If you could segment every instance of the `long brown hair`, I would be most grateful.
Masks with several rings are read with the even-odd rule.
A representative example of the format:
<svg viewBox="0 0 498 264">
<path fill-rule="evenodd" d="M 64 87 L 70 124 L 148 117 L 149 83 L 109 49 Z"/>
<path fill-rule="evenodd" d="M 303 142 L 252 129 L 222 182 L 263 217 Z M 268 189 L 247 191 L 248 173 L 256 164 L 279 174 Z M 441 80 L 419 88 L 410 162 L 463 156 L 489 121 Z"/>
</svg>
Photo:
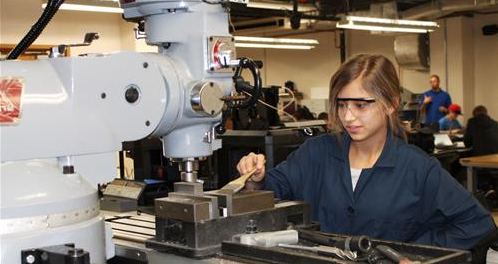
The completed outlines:
<svg viewBox="0 0 498 264">
<path fill-rule="evenodd" d="M 330 121 L 334 131 L 343 132 L 344 128 L 340 120 L 337 110 L 337 100 L 338 95 L 343 89 L 343 88 L 357 79 L 361 80 L 364 89 L 374 97 L 380 104 L 384 112 L 387 116 L 388 125 L 392 134 L 406 140 L 406 134 L 398 115 L 400 103 L 400 85 L 396 70 L 392 62 L 383 55 L 369 54 L 359 54 L 342 64 L 333 76 L 330 83 L 329 104 Z M 388 110 L 391 107 L 395 110 L 389 115 Z"/>
</svg>

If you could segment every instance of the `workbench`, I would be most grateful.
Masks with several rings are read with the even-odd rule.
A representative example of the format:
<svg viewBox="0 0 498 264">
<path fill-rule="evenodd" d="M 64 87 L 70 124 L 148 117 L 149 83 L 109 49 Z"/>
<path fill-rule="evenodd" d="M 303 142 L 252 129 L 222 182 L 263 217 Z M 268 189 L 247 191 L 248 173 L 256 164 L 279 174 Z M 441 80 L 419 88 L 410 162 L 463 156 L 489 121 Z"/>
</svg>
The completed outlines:
<svg viewBox="0 0 498 264">
<path fill-rule="evenodd" d="M 478 156 L 463 158 L 459 160 L 461 165 L 467 167 L 467 189 L 473 193 L 477 188 L 476 171 L 477 168 L 494 168 L 498 169 L 498 154 L 492 154 L 490 155 Z"/>
</svg>

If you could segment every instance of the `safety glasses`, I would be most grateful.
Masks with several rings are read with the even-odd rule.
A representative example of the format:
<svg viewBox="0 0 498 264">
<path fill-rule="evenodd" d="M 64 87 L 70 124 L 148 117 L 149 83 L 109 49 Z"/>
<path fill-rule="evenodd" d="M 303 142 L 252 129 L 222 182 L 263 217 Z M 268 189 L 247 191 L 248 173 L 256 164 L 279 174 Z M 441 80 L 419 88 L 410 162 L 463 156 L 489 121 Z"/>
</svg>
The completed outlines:
<svg viewBox="0 0 498 264">
<path fill-rule="evenodd" d="M 369 113 L 370 108 L 371 110 L 371 105 L 376 102 L 376 98 L 336 98 L 336 108 L 337 112 L 340 117 L 344 117 L 348 110 L 356 117 L 362 117 Z"/>
</svg>

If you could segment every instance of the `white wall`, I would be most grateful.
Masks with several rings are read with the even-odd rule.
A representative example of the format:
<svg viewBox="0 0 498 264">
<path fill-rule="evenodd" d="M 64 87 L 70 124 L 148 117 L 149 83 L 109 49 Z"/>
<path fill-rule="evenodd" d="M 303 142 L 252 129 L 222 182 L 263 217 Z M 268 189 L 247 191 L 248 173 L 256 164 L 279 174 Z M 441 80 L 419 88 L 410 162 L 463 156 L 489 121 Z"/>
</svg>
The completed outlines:
<svg viewBox="0 0 498 264">
<path fill-rule="evenodd" d="M 475 99 L 474 106 L 482 104 L 487 107 L 490 114 L 494 119 L 498 119 L 498 35 L 490 36 L 482 36 L 482 26 L 490 24 L 498 24 L 498 14 L 491 14 L 489 15 L 477 15 L 474 19 L 474 60 L 475 69 L 474 74 L 475 78 L 474 82 L 475 88 Z"/>
</svg>

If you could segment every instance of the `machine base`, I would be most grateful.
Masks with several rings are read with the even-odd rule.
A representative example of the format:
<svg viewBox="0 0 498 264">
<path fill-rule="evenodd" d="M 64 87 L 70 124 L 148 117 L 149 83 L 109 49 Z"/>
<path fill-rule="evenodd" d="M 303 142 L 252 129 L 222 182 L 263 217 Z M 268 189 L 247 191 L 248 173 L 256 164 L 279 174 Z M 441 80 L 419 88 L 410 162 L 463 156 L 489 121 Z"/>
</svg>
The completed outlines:
<svg viewBox="0 0 498 264">
<path fill-rule="evenodd" d="M 231 241 L 233 236 L 238 234 L 245 233 L 246 230 L 262 232 L 285 230 L 292 226 L 310 226 L 308 206 L 303 202 L 283 202 L 275 205 L 275 208 L 255 212 L 242 214 L 200 222 L 188 222 L 156 217 L 156 236 L 146 241 L 146 247 L 165 252 L 186 256 L 192 258 L 202 258 L 211 256 L 221 251 L 221 243 L 224 241 Z"/>
</svg>

